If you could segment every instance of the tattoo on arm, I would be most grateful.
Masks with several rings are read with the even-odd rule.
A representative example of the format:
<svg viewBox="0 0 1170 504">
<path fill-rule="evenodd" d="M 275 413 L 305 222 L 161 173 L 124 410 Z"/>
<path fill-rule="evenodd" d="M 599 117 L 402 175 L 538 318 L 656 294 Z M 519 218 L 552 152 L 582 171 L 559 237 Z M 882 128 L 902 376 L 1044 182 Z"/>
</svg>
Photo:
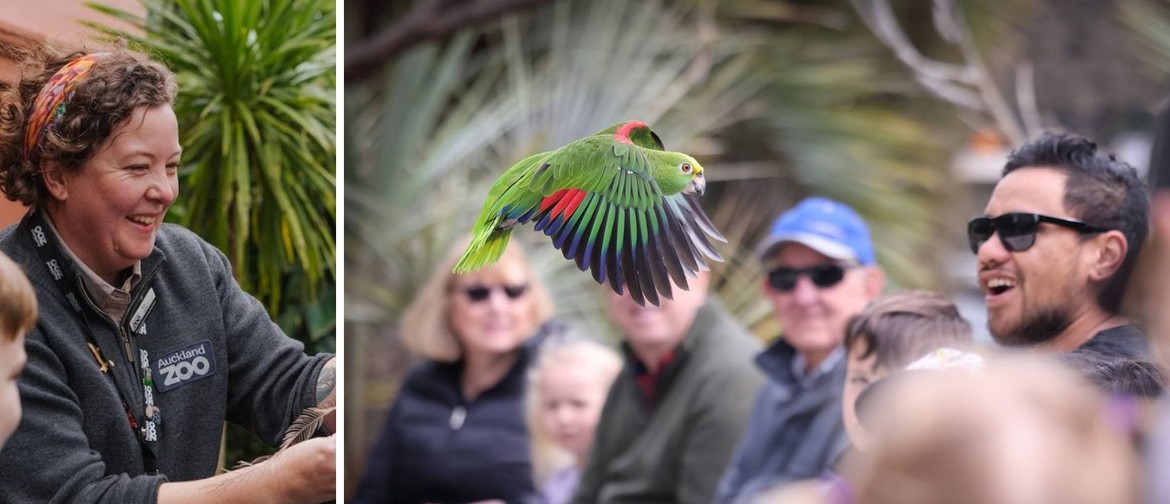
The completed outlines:
<svg viewBox="0 0 1170 504">
<path fill-rule="evenodd" d="M 336 386 L 336 367 L 335 362 L 332 358 L 325 365 L 320 372 L 317 382 L 315 396 L 318 406 L 325 408 L 334 406 L 333 394 Z"/>
</svg>

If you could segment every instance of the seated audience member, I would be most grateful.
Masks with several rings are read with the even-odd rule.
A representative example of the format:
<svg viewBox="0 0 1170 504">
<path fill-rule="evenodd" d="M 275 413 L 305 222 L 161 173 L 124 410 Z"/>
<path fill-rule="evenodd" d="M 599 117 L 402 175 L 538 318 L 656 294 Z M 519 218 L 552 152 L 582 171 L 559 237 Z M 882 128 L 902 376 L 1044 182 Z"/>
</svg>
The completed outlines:
<svg viewBox="0 0 1170 504">
<path fill-rule="evenodd" d="M 675 289 L 673 300 L 663 300 L 661 306 L 639 305 L 628 295 L 608 294 L 608 313 L 621 333 L 626 364 L 610 389 L 597 429 L 594 443 L 573 502 L 579 504 L 612 503 L 646 503 L 710 504 L 721 471 L 726 465 L 748 418 L 752 400 L 763 378 L 748 364 L 760 345 L 706 293 L 711 274 L 703 272 L 689 282 L 689 290 Z"/>
<path fill-rule="evenodd" d="M 1145 335 L 1120 311 L 1122 296 L 1134 264 L 1149 231 L 1149 199 L 1145 185 L 1133 167 L 1099 150 L 1091 140 L 1072 134 L 1046 134 L 1012 152 L 984 210 L 984 215 L 970 220 L 967 228 L 971 251 L 976 254 L 979 285 L 986 295 L 988 327 L 993 339 L 1002 345 L 1046 352 L 1094 351 L 1108 355 L 1150 360 L 1150 347 Z"/>
<path fill-rule="evenodd" d="M 762 285 L 763 294 L 772 302 L 775 317 L 783 331 L 754 361 L 768 379 L 755 400 L 750 421 L 731 461 L 721 477 L 715 504 L 741 503 L 764 489 L 792 481 L 822 476 L 848 445 L 840 408 L 846 368 L 845 352 L 842 343 L 848 320 L 881 294 L 885 278 L 877 262 L 866 222 L 847 205 L 824 198 L 810 197 L 777 218 L 760 248 L 759 260 L 768 273 Z"/>
<path fill-rule="evenodd" d="M 369 457 L 353 502 L 364 503 L 462 503 L 493 499 L 509 502 L 528 502 L 535 498 L 528 433 L 524 417 L 525 377 L 533 348 L 552 314 L 554 304 L 514 239 L 496 264 L 461 276 L 450 273 L 467 242 L 457 244 L 436 268 L 401 320 L 401 332 L 404 344 L 423 361 L 408 373 L 387 419 L 381 437 Z"/>
<path fill-rule="evenodd" d="M 1145 314 L 1152 345 L 1157 349 L 1156 354 L 1163 369 L 1170 369 L 1170 310 L 1164 309 L 1170 297 L 1170 251 L 1167 240 L 1170 236 L 1170 184 L 1165 183 L 1170 178 L 1160 174 L 1158 187 L 1153 196 L 1152 217 L 1154 231 L 1159 245 L 1151 250 L 1149 268 L 1141 278 L 1153 288 L 1145 302 L 1149 304 Z M 1151 432 L 1147 440 L 1144 473 L 1145 502 L 1149 504 L 1164 504 L 1170 497 L 1170 461 L 1170 397 L 1164 396 L 1155 404 Z M 1159 132 L 1158 142 L 1165 140 L 1170 128 L 1163 127 Z M 1170 149 L 1162 149 L 1162 153 L 1170 153 Z M 1166 159 L 1158 159 L 1158 163 L 1165 163 Z M 1151 166 L 1151 170 L 1166 166 Z"/>
<path fill-rule="evenodd" d="M 37 316 L 37 305 L 35 291 L 19 266 L 4 254 L 0 254 L 0 447 L 4 446 L 6 439 L 16 430 L 21 418 L 21 402 L 17 386 L 17 382 L 26 362 L 25 335 L 35 327 Z"/>
<path fill-rule="evenodd" d="M 608 390 L 622 366 L 621 358 L 615 351 L 600 343 L 571 333 L 566 333 L 549 339 L 541 345 L 537 361 L 530 372 L 527 405 L 527 416 L 531 437 L 534 474 L 542 504 L 565 504 L 571 499 L 579 481 L 580 473 L 593 443 L 595 430 Z"/>
<path fill-rule="evenodd" d="M 864 430 L 858 422 L 855 407 L 858 398 L 867 387 L 890 373 L 903 369 L 913 361 L 933 350 L 944 348 L 966 348 L 973 345 L 972 328 L 952 302 L 936 294 L 924 290 L 889 294 L 872 303 L 851 320 L 845 333 L 845 348 L 847 352 L 846 380 L 842 396 L 843 421 L 854 449 L 864 449 L 867 442 Z"/>
</svg>

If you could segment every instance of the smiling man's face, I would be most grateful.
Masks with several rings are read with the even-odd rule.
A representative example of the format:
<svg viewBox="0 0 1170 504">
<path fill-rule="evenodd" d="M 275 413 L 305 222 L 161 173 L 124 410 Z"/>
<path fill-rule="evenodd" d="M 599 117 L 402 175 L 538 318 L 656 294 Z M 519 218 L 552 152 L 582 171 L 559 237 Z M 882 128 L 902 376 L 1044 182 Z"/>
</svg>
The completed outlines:
<svg viewBox="0 0 1170 504">
<path fill-rule="evenodd" d="M 1094 305 L 1096 295 L 1081 257 L 1085 243 L 1076 231 L 1049 223 L 1040 223 L 1034 244 L 1025 251 L 1012 252 L 1005 249 L 997 233 L 978 248 L 979 284 L 985 295 L 988 313 L 988 327 L 995 340 L 1001 344 L 1013 346 L 1028 346 L 1049 341 L 1065 330 L 1085 307 Z M 1030 167 L 1011 172 L 997 184 L 985 209 L 985 215 L 992 218 L 1011 212 L 1036 213 L 1060 218 L 1077 220 L 1063 205 L 1067 174 L 1054 168 Z"/>
</svg>

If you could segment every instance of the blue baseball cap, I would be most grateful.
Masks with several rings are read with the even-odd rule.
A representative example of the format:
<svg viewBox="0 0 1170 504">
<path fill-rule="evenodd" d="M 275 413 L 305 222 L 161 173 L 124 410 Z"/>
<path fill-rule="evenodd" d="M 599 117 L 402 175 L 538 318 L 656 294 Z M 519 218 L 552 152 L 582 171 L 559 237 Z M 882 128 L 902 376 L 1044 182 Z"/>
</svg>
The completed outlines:
<svg viewBox="0 0 1170 504">
<path fill-rule="evenodd" d="M 877 263 L 867 224 L 853 209 L 842 203 L 822 197 L 809 197 L 778 217 L 773 223 L 767 236 L 757 249 L 761 261 L 767 259 L 778 245 L 788 242 L 800 243 L 834 259 L 841 260 L 854 260 L 862 265 L 869 266 Z"/>
</svg>

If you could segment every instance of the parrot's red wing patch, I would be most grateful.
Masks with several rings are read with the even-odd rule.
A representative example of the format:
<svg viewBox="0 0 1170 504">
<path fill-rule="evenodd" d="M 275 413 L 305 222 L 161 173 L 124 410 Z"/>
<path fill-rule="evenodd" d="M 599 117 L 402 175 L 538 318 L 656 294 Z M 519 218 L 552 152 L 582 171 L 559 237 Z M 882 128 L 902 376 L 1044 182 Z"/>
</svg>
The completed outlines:
<svg viewBox="0 0 1170 504">
<path fill-rule="evenodd" d="M 570 217 L 577 209 L 585 197 L 587 193 L 577 188 L 568 188 L 556 191 L 551 195 L 541 200 L 540 207 L 540 212 L 542 213 L 552 208 L 549 214 L 549 218 L 555 218 L 563 215 L 564 219 Z"/>
</svg>

